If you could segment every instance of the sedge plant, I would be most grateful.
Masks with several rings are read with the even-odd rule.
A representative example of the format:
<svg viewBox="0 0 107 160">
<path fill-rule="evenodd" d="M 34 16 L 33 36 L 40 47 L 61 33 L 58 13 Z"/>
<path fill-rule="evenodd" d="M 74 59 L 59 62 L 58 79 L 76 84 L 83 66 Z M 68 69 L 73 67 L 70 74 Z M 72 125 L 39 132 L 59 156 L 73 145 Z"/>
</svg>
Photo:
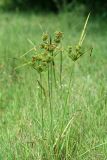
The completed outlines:
<svg viewBox="0 0 107 160">
<path fill-rule="evenodd" d="M 56 31 L 53 35 L 48 33 L 49 32 L 44 32 L 42 36 L 41 41 L 38 46 L 35 46 L 27 52 L 20 57 L 20 59 L 22 59 L 26 57 L 29 53 L 34 52 L 34 53 L 30 60 L 27 60 L 27 62 L 15 68 L 15 70 L 17 69 L 28 65 L 32 67 L 38 73 L 39 77 L 37 80 L 40 91 L 41 121 L 41 127 L 42 147 L 42 154 L 41 159 L 61 159 L 62 156 L 64 151 L 65 145 L 65 138 L 66 138 L 70 128 L 71 128 L 72 121 L 74 121 L 76 115 L 70 118 L 67 124 L 63 121 L 66 117 L 66 110 L 68 98 L 70 94 L 71 83 L 72 79 L 73 68 L 71 68 L 71 71 L 69 79 L 67 86 L 67 93 L 63 101 L 62 97 L 62 93 L 63 95 L 62 88 L 62 82 L 63 62 L 63 54 L 65 59 L 67 56 L 69 59 L 73 61 L 73 62 L 75 66 L 76 61 L 86 53 L 83 49 L 83 43 L 85 39 L 86 35 L 86 29 L 90 14 L 89 14 L 86 20 L 79 40 L 75 47 L 70 44 L 68 44 L 65 48 L 62 44 L 62 42 L 64 38 L 64 33 L 60 31 Z M 57 102 L 57 105 L 61 105 L 61 109 L 63 107 L 62 129 L 61 130 L 57 137 L 55 137 L 55 132 L 54 117 L 53 113 L 54 108 L 53 101 L 58 101 Z M 49 130 L 50 132 L 50 142 L 46 142 L 48 143 L 47 145 L 50 152 L 51 153 L 49 157 L 48 157 L 46 153 L 44 153 L 44 149 L 43 149 L 46 137 L 45 136 L 45 128 L 44 109 L 44 104 L 45 102 L 45 106 L 49 107 L 50 113 L 49 112 L 50 122 Z M 57 68 L 56 63 L 56 58 L 59 57 L 59 69 Z M 58 97 L 60 97 L 55 100 L 55 93 Z M 59 70 L 59 72 L 58 73 L 55 71 Z M 66 159 L 67 155 L 65 155 Z M 47 85 L 45 83 L 46 81 Z M 58 102 L 61 101 L 61 103 Z"/>
</svg>

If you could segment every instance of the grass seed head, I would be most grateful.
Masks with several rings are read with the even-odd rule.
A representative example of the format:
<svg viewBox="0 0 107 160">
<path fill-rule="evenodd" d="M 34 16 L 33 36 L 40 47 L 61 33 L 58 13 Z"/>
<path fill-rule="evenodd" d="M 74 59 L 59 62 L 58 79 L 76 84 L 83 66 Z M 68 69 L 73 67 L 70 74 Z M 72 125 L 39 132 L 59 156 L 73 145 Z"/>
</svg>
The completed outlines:
<svg viewBox="0 0 107 160">
<path fill-rule="evenodd" d="M 69 46 L 68 49 L 68 53 L 71 54 L 72 52 L 72 46 Z"/>
<path fill-rule="evenodd" d="M 74 61 L 76 61 L 78 58 L 76 54 L 74 53 L 68 56 Z"/>
<path fill-rule="evenodd" d="M 75 48 L 76 52 L 79 52 L 81 50 L 81 46 L 80 45 L 76 45 Z"/>
<path fill-rule="evenodd" d="M 43 41 L 46 42 L 48 40 L 49 36 L 47 33 L 43 33 L 42 38 Z"/>
<path fill-rule="evenodd" d="M 45 48 L 45 44 L 43 43 L 41 43 L 40 46 L 41 49 L 44 49 Z"/>
<path fill-rule="evenodd" d="M 73 50 L 72 46 L 69 46 L 68 49 L 68 56 L 74 61 L 78 60 L 84 53 L 82 50 L 82 47 L 80 45 L 76 45 Z"/>
<path fill-rule="evenodd" d="M 53 42 L 52 44 L 50 44 L 48 49 L 51 53 L 52 52 L 55 50 L 56 46 Z"/>
<path fill-rule="evenodd" d="M 63 33 L 59 31 L 56 31 L 55 34 L 55 38 L 54 39 L 55 43 L 60 43 L 63 36 Z"/>
</svg>

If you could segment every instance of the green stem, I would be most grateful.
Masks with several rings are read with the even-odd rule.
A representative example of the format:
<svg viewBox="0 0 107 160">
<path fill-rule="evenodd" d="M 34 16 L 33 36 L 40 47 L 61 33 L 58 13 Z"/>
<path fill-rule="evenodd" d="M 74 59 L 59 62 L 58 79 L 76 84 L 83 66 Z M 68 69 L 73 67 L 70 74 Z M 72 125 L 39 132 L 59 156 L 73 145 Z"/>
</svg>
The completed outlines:
<svg viewBox="0 0 107 160">
<path fill-rule="evenodd" d="M 63 59 L 62 54 L 62 50 L 60 53 L 60 94 L 61 92 L 60 97 L 61 107 L 62 109 L 62 100 L 63 102 L 62 95 L 62 63 Z"/>
<path fill-rule="evenodd" d="M 56 78 L 55 65 L 54 59 L 52 63 L 53 69 L 53 73 L 54 79 L 55 87 L 57 90 L 57 85 Z"/>
<path fill-rule="evenodd" d="M 62 52 L 61 50 L 60 57 L 60 85 L 62 91 L 62 59 L 63 61 L 62 56 Z"/>
<path fill-rule="evenodd" d="M 64 107 L 63 115 L 63 119 L 64 119 L 64 115 L 66 115 L 67 104 L 69 95 L 70 95 L 71 84 L 72 80 L 72 76 L 74 69 L 74 65 L 72 70 L 71 68 L 71 70 L 70 77 L 68 85 L 67 96 L 66 94 Z"/>
<path fill-rule="evenodd" d="M 43 97 L 42 88 L 40 86 L 40 91 L 41 105 L 41 116 L 42 130 L 42 138 L 44 138 L 44 117 L 43 104 Z M 42 74 L 40 72 L 40 82 L 42 86 Z"/>
<path fill-rule="evenodd" d="M 52 103 L 52 64 L 49 64 L 48 69 L 48 87 L 49 97 L 49 101 L 50 115 L 50 127 L 51 137 L 53 140 L 53 116 Z"/>
<path fill-rule="evenodd" d="M 72 71 L 71 69 L 70 77 L 69 81 L 67 94 L 65 102 L 65 107 L 67 104 L 68 99 L 70 92 L 71 83 L 72 77 Z"/>
</svg>

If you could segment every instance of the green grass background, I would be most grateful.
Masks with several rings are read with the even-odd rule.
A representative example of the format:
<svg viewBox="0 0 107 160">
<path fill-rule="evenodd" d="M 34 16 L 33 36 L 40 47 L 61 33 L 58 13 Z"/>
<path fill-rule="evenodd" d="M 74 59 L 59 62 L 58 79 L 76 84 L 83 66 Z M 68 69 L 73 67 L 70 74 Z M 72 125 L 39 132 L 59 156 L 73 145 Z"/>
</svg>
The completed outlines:
<svg viewBox="0 0 107 160">
<path fill-rule="evenodd" d="M 40 147 L 42 142 L 40 137 L 41 127 L 41 114 L 38 94 L 37 75 L 36 71 L 29 67 L 22 68 L 14 72 L 14 69 L 18 64 L 17 60 L 12 58 L 20 56 L 33 47 L 26 39 L 31 39 L 36 45 L 41 39 L 42 32 L 48 30 L 51 34 L 57 30 L 60 30 L 64 32 L 64 36 L 63 45 L 75 44 L 79 39 L 86 17 L 82 13 L 76 12 L 71 13 L 62 13 L 58 15 L 49 14 L 43 15 L 31 13 L 32 14 L 6 13 L 0 13 L 0 160 L 11 160 L 15 159 L 20 160 L 37 160 L 42 159 Z M 72 77 L 72 83 L 71 85 L 69 101 L 66 107 L 66 113 L 63 129 L 72 116 L 74 118 L 64 141 L 65 149 L 63 147 L 62 153 L 66 155 L 66 160 L 107 160 L 107 85 L 107 22 L 97 18 L 94 19 L 90 16 L 85 44 L 89 48 L 93 45 L 93 53 L 91 58 L 88 53 L 76 63 Z M 53 100 L 54 137 L 57 138 L 61 130 L 62 114 L 62 108 L 58 105 L 54 99 Z M 46 144 L 44 144 L 44 150 L 47 156 L 46 160 L 52 159 L 51 152 L 47 147 L 50 143 L 49 126 L 50 122 L 49 109 L 45 104 L 44 108 Z M 65 97 L 67 89 L 67 83 L 69 80 L 69 73 L 72 68 L 73 62 L 65 60 L 67 58 L 64 58 L 63 65 L 63 98 Z M 57 159 L 64 160 L 63 155 Z M 66 53 L 63 53 L 63 57 L 65 57 Z M 82 154 L 86 152 L 83 156 Z"/>
</svg>

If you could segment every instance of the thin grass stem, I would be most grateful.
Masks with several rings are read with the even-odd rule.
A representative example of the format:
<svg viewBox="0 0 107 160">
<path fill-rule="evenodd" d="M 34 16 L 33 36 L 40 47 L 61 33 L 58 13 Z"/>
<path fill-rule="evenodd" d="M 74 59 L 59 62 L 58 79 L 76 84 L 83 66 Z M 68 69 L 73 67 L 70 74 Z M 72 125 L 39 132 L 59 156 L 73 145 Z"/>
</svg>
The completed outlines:
<svg viewBox="0 0 107 160">
<path fill-rule="evenodd" d="M 48 88 L 49 98 L 49 102 L 50 116 L 50 131 L 51 133 L 50 132 L 51 136 L 52 139 L 53 131 L 53 114 L 52 111 L 53 113 L 52 106 L 52 80 L 51 82 L 52 78 L 52 77 L 51 73 L 52 75 L 51 70 L 52 68 L 50 67 L 52 67 L 50 63 L 48 66 Z"/>
<path fill-rule="evenodd" d="M 60 86 L 62 92 L 62 63 L 63 59 L 62 54 L 62 50 L 60 53 Z"/>
<path fill-rule="evenodd" d="M 41 116 L 42 130 L 42 139 L 44 139 L 44 116 L 43 103 L 43 92 L 41 86 L 40 88 L 40 92 L 41 106 Z M 40 82 L 42 86 L 42 74 L 40 72 Z"/>
<path fill-rule="evenodd" d="M 72 70 L 71 68 L 69 83 L 68 84 L 68 89 L 65 101 L 65 105 L 64 105 L 66 108 L 68 99 L 70 92 L 71 84 L 72 80 L 72 76 L 74 68 L 74 65 Z"/>
</svg>

